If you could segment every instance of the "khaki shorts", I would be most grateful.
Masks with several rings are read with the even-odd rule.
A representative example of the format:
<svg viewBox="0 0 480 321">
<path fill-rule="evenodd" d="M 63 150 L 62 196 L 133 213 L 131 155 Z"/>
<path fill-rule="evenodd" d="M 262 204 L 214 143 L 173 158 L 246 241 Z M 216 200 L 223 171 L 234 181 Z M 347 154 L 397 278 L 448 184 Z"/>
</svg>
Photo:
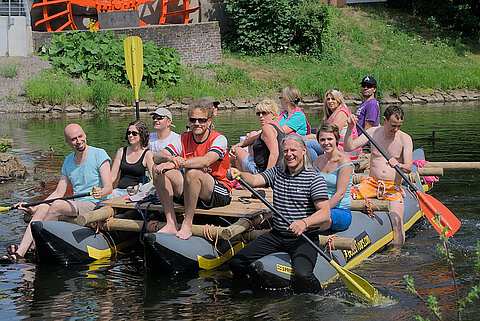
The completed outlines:
<svg viewBox="0 0 480 321">
<path fill-rule="evenodd" d="M 98 206 L 95 202 L 87 201 L 83 201 L 67 200 L 66 202 L 71 206 L 72 212 L 72 216 L 76 216 L 87 213 L 93 210 Z"/>
</svg>

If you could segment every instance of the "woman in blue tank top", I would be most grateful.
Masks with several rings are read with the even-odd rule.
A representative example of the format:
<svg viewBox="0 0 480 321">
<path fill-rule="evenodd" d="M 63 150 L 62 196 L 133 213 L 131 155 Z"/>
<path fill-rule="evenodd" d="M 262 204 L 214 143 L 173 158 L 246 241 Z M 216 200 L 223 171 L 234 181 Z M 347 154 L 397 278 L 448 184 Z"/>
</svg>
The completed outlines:
<svg viewBox="0 0 480 321">
<path fill-rule="evenodd" d="M 322 123 L 317 132 L 317 139 L 325 153 L 315 160 L 314 165 L 319 172 L 325 178 L 327 185 L 332 222 L 331 227 L 332 232 L 345 230 L 350 226 L 351 220 L 351 212 L 350 208 L 351 202 L 351 197 L 350 190 L 352 183 L 353 165 L 348 156 L 337 148 L 340 136 L 338 127 L 334 124 Z"/>
</svg>

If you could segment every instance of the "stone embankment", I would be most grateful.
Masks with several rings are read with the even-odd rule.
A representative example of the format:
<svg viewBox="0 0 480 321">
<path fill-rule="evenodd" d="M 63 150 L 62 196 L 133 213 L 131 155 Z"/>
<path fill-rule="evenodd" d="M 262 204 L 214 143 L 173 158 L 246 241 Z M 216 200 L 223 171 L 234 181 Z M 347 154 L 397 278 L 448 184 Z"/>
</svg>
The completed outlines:
<svg viewBox="0 0 480 321">
<path fill-rule="evenodd" d="M 14 63 L 18 65 L 19 72 L 17 77 L 11 79 L 0 77 L 0 113 L 27 113 L 46 114 L 54 116 L 66 113 L 73 114 L 89 113 L 94 111 L 94 107 L 90 104 L 75 105 L 71 106 L 33 105 L 26 100 L 24 89 L 24 82 L 31 77 L 40 71 L 50 67 L 49 63 L 36 56 L 23 58 L 12 58 L 4 57 L 0 59 L 1 65 Z M 427 94 L 405 93 L 397 96 L 393 95 L 384 95 L 380 100 L 382 105 L 391 104 L 407 105 L 414 104 L 446 104 L 462 102 L 480 102 L 480 90 L 458 90 L 446 91 L 434 90 Z M 147 112 L 152 111 L 159 107 L 164 107 L 174 110 L 185 110 L 192 101 L 192 99 L 185 98 L 178 102 L 171 100 L 167 100 L 159 104 L 141 102 L 140 107 L 142 112 Z M 253 108 L 261 98 L 256 99 L 227 99 L 221 102 L 219 108 L 223 110 L 232 110 Z M 304 97 L 302 106 L 306 109 L 317 109 L 322 108 L 323 103 L 321 97 L 308 96 L 310 97 Z M 127 106 L 120 103 L 111 103 L 108 107 L 109 113 L 122 113 L 131 112 L 133 106 Z M 352 107 L 361 104 L 360 96 L 346 96 L 347 105 Z"/>
</svg>

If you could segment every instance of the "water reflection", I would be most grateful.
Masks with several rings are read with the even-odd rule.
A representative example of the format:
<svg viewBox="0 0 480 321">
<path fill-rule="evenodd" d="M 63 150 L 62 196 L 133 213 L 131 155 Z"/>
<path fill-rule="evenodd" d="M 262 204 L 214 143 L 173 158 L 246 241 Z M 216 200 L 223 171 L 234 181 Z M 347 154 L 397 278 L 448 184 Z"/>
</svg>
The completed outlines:
<svg viewBox="0 0 480 321">
<path fill-rule="evenodd" d="M 342 283 L 338 282 L 321 295 L 291 295 L 287 293 L 255 293 L 247 288 L 235 287 L 228 271 L 203 272 L 191 278 L 173 278 L 144 272 L 141 260 L 128 258 L 119 262 L 69 268 L 54 266 L 36 266 L 29 264 L 0 266 L 0 318 L 11 320 L 29 319 L 38 320 L 78 319 L 95 320 L 133 319 L 196 320 L 236 320 L 247 319 L 270 320 L 412 320 L 414 315 L 419 313 L 428 316 L 419 300 L 406 292 L 401 278 L 406 274 L 414 275 L 419 292 L 439 294 L 446 320 L 453 316 L 454 289 L 445 266 L 435 249 L 438 238 L 428 223 L 424 222 L 409 232 L 405 247 L 399 256 L 393 257 L 386 253 L 380 253 L 354 271 L 368 280 L 384 294 L 392 297 L 398 303 L 379 307 L 367 307 L 360 304 L 346 291 Z M 24 181 L 0 184 L 0 204 L 7 204 L 39 198 L 53 190 L 63 157 L 70 151 L 63 140 L 63 127 L 71 121 L 79 122 L 86 130 L 90 144 L 105 148 L 112 155 L 117 148 L 123 144 L 123 130 L 133 117 L 133 112 L 131 116 L 114 116 L 106 118 L 83 116 L 74 119 L 63 117 L 52 119 L 42 118 L 30 119 L 21 115 L 1 115 L 0 136 L 8 135 L 14 139 L 14 151 L 26 164 L 31 175 Z M 428 158 L 435 161 L 480 161 L 480 141 L 475 140 L 480 124 L 480 106 L 416 106 L 408 109 L 405 130 L 413 136 L 415 145 L 424 147 Z M 478 171 L 446 171 L 445 175 L 434 188 L 434 196 L 451 208 L 456 215 L 462 218 L 463 226 L 452 242 L 460 286 L 463 291 L 476 282 L 471 260 L 480 228 L 480 184 Z M 235 143 L 239 136 L 258 127 L 257 120 L 252 111 L 231 113 L 222 113 L 216 123 L 217 129 L 224 132 L 231 143 Z M 24 230 L 23 216 L 13 211 L 0 217 L 0 253 L 8 243 L 17 243 Z M 467 310 L 464 320 L 475 320 L 480 310 L 477 305 Z M 179 130 L 185 127 L 185 114 L 174 115 L 174 122 Z M 319 115 L 311 112 L 313 126 L 318 124 Z M 150 117 L 141 115 L 150 124 Z M 431 141 L 435 130 L 435 143 Z"/>
</svg>

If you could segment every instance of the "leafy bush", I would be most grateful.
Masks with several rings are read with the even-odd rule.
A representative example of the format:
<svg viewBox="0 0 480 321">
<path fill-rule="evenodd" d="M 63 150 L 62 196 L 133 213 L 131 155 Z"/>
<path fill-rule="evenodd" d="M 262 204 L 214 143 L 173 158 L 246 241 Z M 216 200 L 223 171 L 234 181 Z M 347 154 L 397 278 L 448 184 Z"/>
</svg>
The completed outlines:
<svg viewBox="0 0 480 321">
<path fill-rule="evenodd" d="M 330 37 L 333 14 L 335 9 L 322 3 L 318 0 L 303 0 L 299 2 L 288 0 L 226 0 L 226 11 L 231 20 L 231 33 L 226 37 L 227 46 L 234 51 L 258 55 L 268 53 L 292 51 L 303 54 L 307 54 L 317 58 L 323 58 L 326 47 L 336 40 Z"/>
<path fill-rule="evenodd" d="M 260 54 L 279 52 L 284 52 L 289 49 L 294 33 L 292 26 L 294 19 L 294 11 L 295 5 L 293 0 L 225 0 L 226 11 L 231 21 L 231 32 L 228 37 L 227 44 L 232 50 L 243 53 Z"/>
<path fill-rule="evenodd" d="M 441 26 L 446 30 L 451 32 L 453 36 L 471 38 L 476 41 L 480 41 L 480 1 L 476 0 L 435 1 L 427 0 L 388 0 L 390 6 L 407 10 L 415 15 L 424 17 L 430 22 L 437 26 Z"/>
<path fill-rule="evenodd" d="M 81 77 L 90 82 L 97 79 L 109 79 L 115 82 L 127 85 L 128 81 L 125 70 L 123 40 L 110 32 L 70 32 L 54 35 L 49 46 L 42 48 L 42 52 L 48 57 L 54 67 L 61 70 L 75 77 Z M 147 41 L 144 45 L 144 75 L 143 80 L 150 88 L 158 85 L 175 83 L 179 78 L 180 57 L 173 48 L 158 48 L 154 43 Z"/>
<path fill-rule="evenodd" d="M 338 41 L 329 37 L 330 27 L 332 19 L 333 13 L 332 7 L 321 4 L 319 0 L 303 0 L 298 4 L 295 22 L 295 37 L 293 40 L 298 52 L 308 54 L 316 58 L 321 58 L 330 41 Z"/>
</svg>

